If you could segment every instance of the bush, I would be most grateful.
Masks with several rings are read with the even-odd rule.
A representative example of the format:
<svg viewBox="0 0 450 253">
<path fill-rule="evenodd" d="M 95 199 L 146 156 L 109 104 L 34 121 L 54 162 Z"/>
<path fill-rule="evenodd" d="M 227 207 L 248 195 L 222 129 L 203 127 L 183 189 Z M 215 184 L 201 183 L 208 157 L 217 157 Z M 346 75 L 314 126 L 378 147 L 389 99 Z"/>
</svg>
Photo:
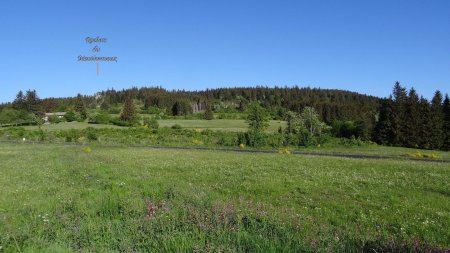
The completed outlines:
<svg viewBox="0 0 450 253">
<path fill-rule="evenodd" d="M 337 137 L 350 138 L 353 136 L 356 138 L 364 138 L 364 127 L 363 123 L 359 122 L 356 123 L 352 121 L 343 121 L 337 120 L 333 123 L 332 130 L 333 134 Z"/>
<path fill-rule="evenodd" d="M 423 153 L 419 151 L 414 152 L 416 153 L 410 153 L 403 155 L 407 157 L 418 158 L 422 158 L 437 159 L 441 158 L 440 156 L 434 153 Z"/>
<path fill-rule="evenodd" d="M 218 145 L 229 146 L 236 146 L 238 143 L 239 145 L 237 136 L 232 134 L 222 133 L 221 136 L 217 142 Z"/>
<path fill-rule="evenodd" d="M 127 127 L 134 125 L 131 123 L 126 121 L 122 121 L 121 119 L 117 117 L 113 117 L 110 122 L 115 125 L 120 126 L 129 126 Z"/>
<path fill-rule="evenodd" d="M 159 124 L 157 120 L 155 118 L 145 117 L 143 119 L 143 124 L 148 126 L 148 127 L 153 129 L 157 129 L 159 128 Z"/>
<path fill-rule="evenodd" d="M 101 111 L 103 112 L 97 113 L 96 113 L 89 115 L 88 120 L 89 123 L 96 124 L 108 124 L 111 122 L 111 118 L 109 114 L 105 112 Z"/>
<path fill-rule="evenodd" d="M 89 127 L 85 129 L 86 133 L 86 136 L 89 141 L 94 141 L 98 139 L 97 134 L 96 136 L 95 129 L 93 128 Z"/>
<path fill-rule="evenodd" d="M 351 136 L 351 138 L 341 138 L 339 142 L 340 145 L 351 146 L 361 146 L 367 143 L 364 142 L 364 141 L 359 138 L 355 138 L 354 136 Z"/>
<path fill-rule="evenodd" d="M 212 110 L 208 107 L 205 112 L 204 115 L 204 119 L 209 120 L 215 119 L 214 118 L 214 116 Z"/>
<path fill-rule="evenodd" d="M 48 117 L 48 121 L 51 123 L 55 123 L 53 124 L 59 123 L 63 121 L 64 120 L 55 115 L 50 116 Z"/>
<path fill-rule="evenodd" d="M 68 113 L 67 111 L 64 117 L 68 123 L 69 122 L 77 121 L 78 117 L 77 119 L 77 116 L 73 110 L 69 110 Z"/>
<path fill-rule="evenodd" d="M 178 129 L 176 130 L 182 129 L 181 125 L 177 124 L 174 125 L 173 124 L 171 128 L 174 129 Z"/>
<path fill-rule="evenodd" d="M 266 134 L 260 131 L 255 130 L 251 130 L 240 136 L 239 141 L 240 143 L 244 143 L 248 146 L 253 147 L 258 147 L 265 146 L 267 143 L 267 138 Z"/>
</svg>

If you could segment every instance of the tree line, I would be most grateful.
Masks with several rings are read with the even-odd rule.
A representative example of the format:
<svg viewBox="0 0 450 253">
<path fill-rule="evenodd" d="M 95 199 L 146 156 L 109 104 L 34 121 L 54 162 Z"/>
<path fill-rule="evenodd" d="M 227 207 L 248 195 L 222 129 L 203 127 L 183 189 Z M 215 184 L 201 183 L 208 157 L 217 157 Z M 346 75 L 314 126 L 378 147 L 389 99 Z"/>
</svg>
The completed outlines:
<svg viewBox="0 0 450 253">
<path fill-rule="evenodd" d="M 125 125 L 139 119 L 135 116 L 139 113 L 155 114 L 161 112 L 172 116 L 188 115 L 198 111 L 204 112 L 204 119 L 213 119 L 215 113 L 247 113 L 256 107 L 253 102 L 257 102 L 266 113 L 268 118 L 288 121 L 288 128 L 282 131 L 288 142 L 292 135 L 304 132 L 307 115 L 314 116 L 316 129 L 310 128 L 310 135 L 317 129 L 327 129 L 337 137 L 353 137 L 365 140 L 372 140 L 380 144 L 431 149 L 449 149 L 449 103 L 447 93 L 444 97 L 438 90 L 430 103 L 413 89 L 408 91 L 397 82 L 390 97 L 384 99 L 342 90 L 328 90 L 312 88 L 288 87 L 219 88 L 200 91 L 170 90 L 159 87 L 130 88 L 117 91 L 113 89 L 102 91 L 93 96 L 84 96 L 78 93 L 77 97 L 40 99 L 35 90 L 20 91 L 13 102 L 0 105 L 0 125 L 9 122 L 22 123 L 31 122 L 46 112 L 65 111 L 68 121 L 83 121 L 89 118 L 88 111 L 101 111 L 94 118 L 93 123 L 109 122 L 108 114 L 118 114 L 117 123 Z M 324 125 L 317 123 L 322 121 Z"/>
<path fill-rule="evenodd" d="M 440 149 L 449 150 L 450 146 L 450 101 L 447 93 L 444 99 L 441 91 L 436 91 L 430 103 L 425 97 L 420 97 L 412 87 L 409 91 L 398 82 L 393 87 L 393 94 L 387 98 L 382 100 L 379 112 L 379 117 L 373 134 L 373 138 L 376 142 L 384 145 L 401 146 L 414 148 L 433 149 Z"/>
</svg>

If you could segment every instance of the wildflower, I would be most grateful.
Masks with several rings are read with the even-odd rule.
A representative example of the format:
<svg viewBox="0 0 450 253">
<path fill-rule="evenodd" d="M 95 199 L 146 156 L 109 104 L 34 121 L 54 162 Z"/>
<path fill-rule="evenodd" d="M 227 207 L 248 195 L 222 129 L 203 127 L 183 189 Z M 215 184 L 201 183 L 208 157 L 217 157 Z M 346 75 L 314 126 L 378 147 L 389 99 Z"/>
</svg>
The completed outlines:
<svg viewBox="0 0 450 253">
<path fill-rule="evenodd" d="M 203 145 L 204 144 L 203 141 L 195 139 L 193 141 L 194 144 L 199 145 Z"/>
<path fill-rule="evenodd" d="M 147 201 L 147 216 L 145 216 L 149 219 L 150 219 L 154 218 L 156 214 L 156 210 L 158 209 L 157 205 L 156 205 L 153 203 L 149 201 L 148 203 Z"/>
<path fill-rule="evenodd" d="M 88 153 L 92 152 L 92 149 L 88 146 L 84 148 L 83 147 L 83 152 Z"/>
<path fill-rule="evenodd" d="M 317 246 L 317 240 L 313 239 L 312 241 L 311 239 L 311 247 L 316 248 Z"/>
</svg>

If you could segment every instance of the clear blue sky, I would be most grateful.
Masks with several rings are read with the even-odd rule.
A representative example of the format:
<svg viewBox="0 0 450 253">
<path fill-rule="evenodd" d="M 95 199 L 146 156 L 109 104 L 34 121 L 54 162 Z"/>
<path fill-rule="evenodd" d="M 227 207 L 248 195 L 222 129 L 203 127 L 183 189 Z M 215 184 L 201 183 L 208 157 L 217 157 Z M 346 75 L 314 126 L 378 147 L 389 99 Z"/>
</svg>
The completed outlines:
<svg viewBox="0 0 450 253">
<path fill-rule="evenodd" d="M 89 94 L 111 87 L 119 89 L 135 86 L 162 86 L 169 89 L 201 89 L 226 86 L 293 85 L 349 90 L 383 97 L 389 95 L 396 79 L 409 88 L 413 85 L 419 93 L 429 98 L 436 89 L 450 93 L 450 0 L 415 1 L 411 0 L 337 1 L 248 1 L 244 0 L 198 1 L 104 1 L 100 0 L 80 1 L 36 1 L 0 0 L 0 102 L 11 101 L 19 89 L 36 89 L 41 97 L 73 96 L 78 93 Z M 83 39 L 88 36 L 101 36 L 109 39 L 96 56 L 118 56 L 118 63 L 101 63 L 98 77 L 95 62 L 77 62 L 78 55 L 92 55 L 91 48 Z"/>
</svg>

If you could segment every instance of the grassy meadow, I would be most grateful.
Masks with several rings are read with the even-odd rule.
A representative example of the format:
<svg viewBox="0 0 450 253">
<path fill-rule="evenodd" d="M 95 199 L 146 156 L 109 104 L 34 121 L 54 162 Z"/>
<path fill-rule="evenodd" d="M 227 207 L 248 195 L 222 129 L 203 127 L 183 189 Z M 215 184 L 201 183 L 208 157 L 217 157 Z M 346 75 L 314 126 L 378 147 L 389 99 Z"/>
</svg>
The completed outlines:
<svg viewBox="0 0 450 253">
<path fill-rule="evenodd" d="M 93 146 L 89 147 L 58 144 L 2 144 L 0 146 L 0 252 L 366 252 L 404 252 L 419 251 L 436 252 L 450 248 L 450 193 L 449 189 L 450 171 L 449 164 L 409 161 L 356 159 L 275 154 L 258 154 L 195 150 L 181 150 Z"/>
<path fill-rule="evenodd" d="M 248 123 L 245 122 L 245 120 L 235 119 L 215 119 L 211 120 L 195 119 L 159 119 L 158 122 L 160 127 L 171 127 L 174 125 L 179 125 L 183 128 L 188 129 L 201 129 L 216 130 L 227 131 L 242 132 L 248 130 Z M 114 125 L 98 124 L 90 124 L 86 122 L 63 122 L 56 124 L 46 124 L 42 125 L 42 129 L 50 131 L 58 130 L 77 129 L 83 129 L 88 127 L 101 128 L 124 128 L 119 126 Z M 284 128 L 286 124 L 284 121 L 277 121 L 273 120 L 269 122 L 269 126 L 266 132 L 276 132 L 280 126 Z M 24 126 L 24 128 L 29 129 L 38 129 L 38 126 Z"/>
</svg>

